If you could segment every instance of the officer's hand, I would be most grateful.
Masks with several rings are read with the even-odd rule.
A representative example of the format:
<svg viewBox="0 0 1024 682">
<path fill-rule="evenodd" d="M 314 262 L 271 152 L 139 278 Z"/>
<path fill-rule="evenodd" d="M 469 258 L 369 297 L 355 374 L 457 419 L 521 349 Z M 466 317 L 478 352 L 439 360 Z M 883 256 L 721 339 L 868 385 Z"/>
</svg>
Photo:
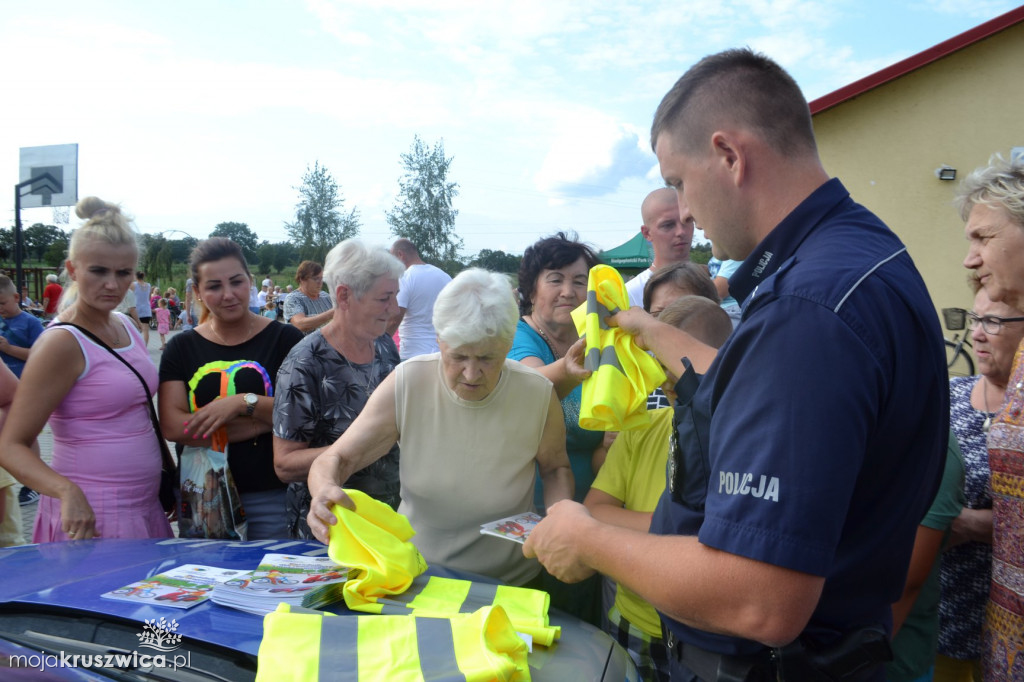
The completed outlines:
<svg viewBox="0 0 1024 682">
<path fill-rule="evenodd" d="M 659 324 L 657 319 L 639 307 L 635 306 L 605 318 L 609 326 L 618 327 L 632 336 L 639 347 L 645 350 L 650 349 L 644 340 L 644 333 L 654 325 Z"/>
<path fill-rule="evenodd" d="M 310 511 L 307 517 L 307 522 L 314 536 L 325 544 L 329 544 L 329 526 L 337 524 L 337 520 L 333 508 L 336 504 L 352 510 L 357 509 L 354 501 L 338 486 L 331 486 L 324 489 L 323 493 L 313 497 L 310 506 Z"/>
<path fill-rule="evenodd" d="M 523 553 L 528 558 L 536 557 L 551 574 L 563 582 L 572 583 L 579 582 L 593 575 L 595 571 L 583 562 L 579 549 L 579 540 L 592 535 L 586 528 L 596 523 L 584 506 L 571 500 L 562 500 L 551 506 L 548 510 L 547 516 L 535 527 L 524 544 Z"/>
</svg>

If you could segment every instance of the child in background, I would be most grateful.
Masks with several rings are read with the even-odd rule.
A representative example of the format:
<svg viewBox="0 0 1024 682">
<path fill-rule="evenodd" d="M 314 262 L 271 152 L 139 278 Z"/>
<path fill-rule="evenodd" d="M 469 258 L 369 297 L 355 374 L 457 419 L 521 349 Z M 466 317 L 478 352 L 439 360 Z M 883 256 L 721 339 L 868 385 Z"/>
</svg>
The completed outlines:
<svg viewBox="0 0 1024 682">
<path fill-rule="evenodd" d="M 166 343 L 165 336 L 170 331 L 171 321 L 171 315 L 168 307 L 168 303 L 165 298 L 161 298 L 157 303 L 157 307 L 153 312 L 157 319 L 157 330 L 160 337 L 161 345 L 159 350 L 164 351 Z"/>
<path fill-rule="evenodd" d="M 182 308 L 178 316 L 179 325 L 181 330 L 184 331 L 191 329 L 195 326 L 189 323 L 189 316 L 187 308 Z"/>
<path fill-rule="evenodd" d="M 272 300 L 268 300 L 261 313 L 265 317 L 269 318 L 273 320 L 277 320 L 278 316 L 277 308 L 275 301 L 271 299 Z"/>
<path fill-rule="evenodd" d="M 22 531 L 22 518 L 16 486 L 17 481 L 4 469 L 0 467 L 0 547 L 8 547 L 26 544 Z M 18 384 L 18 378 L 4 365 L 0 365 L 0 428 L 4 422 Z M 39 451 L 37 444 L 33 444 L 35 450 Z"/>
<path fill-rule="evenodd" d="M 584 501 L 594 518 L 610 524 L 647 531 L 655 508 L 666 485 L 666 467 L 673 424 L 673 407 L 665 407 L 650 411 L 651 421 L 648 426 L 624 431 L 618 434 Z M 642 680 L 649 682 L 667 682 L 669 678 L 669 661 L 667 648 L 661 634 L 660 618 L 652 606 L 620 584 L 616 588 L 614 604 L 608 614 L 608 631 L 629 653 L 636 664 Z M 715 302 L 699 295 L 685 295 L 668 304 L 658 316 L 659 320 L 683 330 L 709 346 L 719 348 L 733 331 L 732 323 L 727 313 Z M 675 398 L 674 387 L 678 378 L 669 374 L 662 388 L 672 403 Z"/>
<path fill-rule="evenodd" d="M 0 356 L 16 377 L 20 378 L 32 345 L 43 331 L 42 323 L 34 316 L 21 310 L 19 303 L 21 299 L 9 277 L 0 276 L 0 324 Z"/>
</svg>

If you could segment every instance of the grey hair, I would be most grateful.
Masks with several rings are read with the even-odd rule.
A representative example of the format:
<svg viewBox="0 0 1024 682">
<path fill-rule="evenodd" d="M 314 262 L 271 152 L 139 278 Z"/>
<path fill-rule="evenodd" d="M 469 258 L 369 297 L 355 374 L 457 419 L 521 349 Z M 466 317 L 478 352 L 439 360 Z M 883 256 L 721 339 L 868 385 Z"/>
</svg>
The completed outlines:
<svg viewBox="0 0 1024 682">
<path fill-rule="evenodd" d="M 334 246 L 326 256 L 323 274 L 324 280 L 333 299 L 338 285 L 344 285 L 350 288 L 357 299 L 361 299 L 373 286 L 377 279 L 383 276 L 399 279 L 405 270 L 402 263 L 381 246 L 368 247 L 358 239 L 347 239 Z"/>
<path fill-rule="evenodd" d="M 452 347 L 476 343 L 492 338 L 500 339 L 511 346 L 519 316 L 517 304 L 510 281 L 507 276 L 478 268 L 471 268 L 461 272 L 442 289 L 435 302 L 432 321 L 440 341 Z"/>
<path fill-rule="evenodd" d="M 55 283 L 59 280 L 58 279 L 57 275 L 52 273 L 47 275 L 45 279 L 49 283 Z"/>
<path fill-rule="evenodd" d="M 987 166 L 978 168 L 969 174 L 961 183 L 954 198 L 954 203 L 965 222 L 975 205 L 983 204 L 991 208 L 1001 208 L 1007 211 L 1013 221 L 1019 226 L 1024 227 L 1024 155 L 1007 161 L 998 153 L 991 157 Z"/>
</svg>

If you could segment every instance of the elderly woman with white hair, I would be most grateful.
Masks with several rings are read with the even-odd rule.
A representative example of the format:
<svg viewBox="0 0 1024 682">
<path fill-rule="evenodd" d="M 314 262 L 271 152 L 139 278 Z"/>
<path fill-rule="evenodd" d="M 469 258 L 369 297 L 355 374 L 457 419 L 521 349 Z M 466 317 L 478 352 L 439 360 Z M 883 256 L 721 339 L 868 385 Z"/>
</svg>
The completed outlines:
<svg viewBox="0 0 1024 682">
<path fill-rule="evenodd" d="M 395 313 L 398 282 L 405 266 L 382 247 L 370 248 L 352 238 L 337 245 L 327 254 L 323 276 L 333 299 L 333 318 L 294 346 L 279 370 L 274 408 L 274 460 L 277 477 L 289 484 L 286 496 L 286 521 L 292 538 L 312 539 L 306 519 L 311 497 L 305 482 L 312 462 L 351 426 L 376 388 L 400 361 L 393 339 L 384 331 L 388 319 Z M 374 461 L 352 474 L 347 485 L 397 509 L 399 502 L 399 450 L 396 444 Z"/>
<path fill-rule="evenodd" d="M 547 506 L 572 496 L 573 482 L 566 451 L 563 416 L 551 382 L 534 370 L 507 358 L 515 332 L 519 312 L 506 276 L 474 268 L 460 273 L 441 291 L 435 303 L 433 319 L 441 352 L 405 360 L 377 389 L 350 428 L 312 463 L 308 481 L 313 498 L 308 521 L 314 536 L 326 543 L 329 526 L 336 522 L 332 506 L 355 507 L 343 490 L 352 474 L 387 453 L 396 442 L 401 446 L 400 474 L 402 502 L 398 510 L 407 516 L 416 533 L 416 545 L 428 562 L 497 578 L 511 585 L 524 585 L 540 575 L 539 563 L 525 558 L 518 544 L 480 534 L 480 524 L 532 510 L 535 466 L 539 467 Z"/>
</svg>

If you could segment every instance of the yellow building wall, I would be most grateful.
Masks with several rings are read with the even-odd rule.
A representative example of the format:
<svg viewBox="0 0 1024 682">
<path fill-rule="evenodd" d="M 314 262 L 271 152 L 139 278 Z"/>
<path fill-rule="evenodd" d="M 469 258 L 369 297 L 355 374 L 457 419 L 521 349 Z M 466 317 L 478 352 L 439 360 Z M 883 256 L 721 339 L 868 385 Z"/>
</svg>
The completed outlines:
<svg viewBox="0 0 1024 682">
<path fill-rule="evenodd" d="M 822 160 L 829 174 L 840 178 L 855 200 L 873 210 L 902 238 L 925 280 L 937 310 L 946 307 L 971 308 L 973 296 L 966 283 L 966 271 L 962 264 L 966 249 L 962 222 L 951 201 L 960 180 L 999 151 L 1008 159 L 1011 147 L 1024 147 L 1024 88 L 1020 88 L 1021 67 L 1024 63 L 1024 24 L 1019 24 L 812 117 Z M 957 169 L 957 181 L 940 181 L 933 171 L 944 164 Z"/>
</svg>

